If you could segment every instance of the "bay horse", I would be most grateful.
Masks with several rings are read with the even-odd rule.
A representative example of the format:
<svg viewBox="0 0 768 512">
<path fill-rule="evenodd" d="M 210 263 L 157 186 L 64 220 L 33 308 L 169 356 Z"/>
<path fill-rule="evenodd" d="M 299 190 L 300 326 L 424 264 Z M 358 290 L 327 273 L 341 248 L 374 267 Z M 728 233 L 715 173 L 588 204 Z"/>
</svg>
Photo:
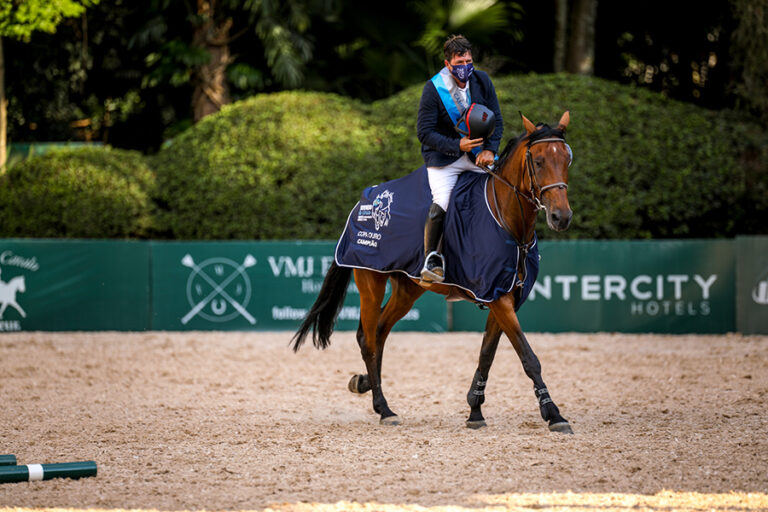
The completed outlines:
<svg viewBox="0 0 768 512">
<path fill-rule="evenodd" d="M 545 209 L 547 225 L 555 231 L 563 231 L 569 226 L 572 216 L 567 194 L 568 169 L 572 156 L 563 135 L 571 117 L 566 110 L 555 129 L 545 125 L 535 125 L 520 113 L 526 133 L 506 144 L 494 171 L 487 170 L 492 176 L 486 189 L 486 198 L 498 223 L 511 234 L 524 255 L 534 242 L 537 211 Z M 396 425 L 402 421 L 389 407 L 381 387 L 382 354 L 386 340 L 394 324 L 405 316 L 419 297 L 427 290 L 448 296 L 461 293 L 453 285 L 426 283 L 401 272 L 385 273 L 367 269 L 354 268 L 354 279 L 360 295 L 360 321 L 357 333 L 357 339 L 368 374 L 353 376 L 348 385 L 351 392 L 362 393 L 372 390 L 373 410 L 379 414 L 381 424 Z M 466 426 L 477 429 L 486 425 L 481 409 L 490 370 L 502 332 L 508 337 L 520 359 L 525 373 L 532 381 L 541 414 L 551 431 L 572 434 L 572 429 L 552 399 L 542 378 L 540 362 L 525 337 L 516 313 L 516 296 L 514 290 L 487 304 L 489 310 L 478 363 L 467 397 L 470 411 Z M 293 351 L 299 350 L 310 330 L 315 348 L 327 348 L 336 319 L 342 307 L 353 269 L 333 263 L 326 275 L 318 297 L 292 340 Z M 388 279 L 392 287 L 391 297 L 383 308 L 381 307 Z M 519 278 L 526 272 L 518 267 Z"/>
</svg>

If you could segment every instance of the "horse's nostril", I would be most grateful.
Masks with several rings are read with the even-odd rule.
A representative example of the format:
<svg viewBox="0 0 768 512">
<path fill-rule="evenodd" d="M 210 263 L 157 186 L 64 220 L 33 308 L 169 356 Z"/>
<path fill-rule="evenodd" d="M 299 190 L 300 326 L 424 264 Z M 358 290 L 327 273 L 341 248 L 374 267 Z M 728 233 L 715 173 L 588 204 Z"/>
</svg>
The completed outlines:
<svg viewBox="0 0 768 512">
<path fill-rule="evenodd" d="M 554 223 L 558 223 L 560 220 L 560 215 L 557 211 L 551 213 L 551 219 Z"/>
</svg>

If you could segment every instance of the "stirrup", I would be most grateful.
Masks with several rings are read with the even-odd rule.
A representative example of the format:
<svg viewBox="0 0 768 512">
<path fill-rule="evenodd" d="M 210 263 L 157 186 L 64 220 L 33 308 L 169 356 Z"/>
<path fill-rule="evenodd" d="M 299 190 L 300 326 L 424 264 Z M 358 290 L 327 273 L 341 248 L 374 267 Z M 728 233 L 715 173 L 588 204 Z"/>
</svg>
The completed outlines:
<svg viewBox="0 0 768 512">
<path fill-rule="evenodd" d="M 445 261 L 443 256 L 435 250 L 426 255 L 424 266 L 421 272 L 421 279 L 425 282 L 442 283 L 444 280 L 444 275 Z M 434 256 L 439 258 L 441 263 L 439 267 L 433 267 L 433 269 L 428 269 L 429 260 Z M 437 269 L 440 273 L 433 272 Z"/>
</svg>

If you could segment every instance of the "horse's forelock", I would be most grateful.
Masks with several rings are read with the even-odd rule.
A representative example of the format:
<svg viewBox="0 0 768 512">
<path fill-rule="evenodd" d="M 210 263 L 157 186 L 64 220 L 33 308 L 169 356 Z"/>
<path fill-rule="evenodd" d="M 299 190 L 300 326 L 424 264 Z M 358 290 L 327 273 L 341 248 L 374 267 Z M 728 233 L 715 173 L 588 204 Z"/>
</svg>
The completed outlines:
<svg viewBox="0 0 768 512">
<path fill-rule="evenodd" d="M 544 138 L 556 137 L 565 139 L 565 134 L 563 130 L 551 127 L 543 122 L 536 125 L 537 129 L 529 135 L 524 132 L 516 137 L 509 140 L 500 154 L 496 168 L 501 169 L 508 159 L 523 142 L 527 142 L 531 143 Z"/>
</svg>

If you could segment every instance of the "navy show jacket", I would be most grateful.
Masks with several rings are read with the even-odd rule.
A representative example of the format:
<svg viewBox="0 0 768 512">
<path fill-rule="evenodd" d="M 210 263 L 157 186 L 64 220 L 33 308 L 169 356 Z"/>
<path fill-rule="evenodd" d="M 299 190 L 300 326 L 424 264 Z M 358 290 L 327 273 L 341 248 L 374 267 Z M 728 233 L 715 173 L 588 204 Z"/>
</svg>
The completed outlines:
<svg viewBox="0 0 768 512">
<path fill-rule="evenodd" d="M 424 86 L 420 102 L 417 120 L 417 133 L 418 139 L 422 144 L 421 150 L 426 166 L 431 167 L 442 167 L 450 164 L 463 155 L 459 145 L 462 135 L 456 131 L 440 96 L 431 80 L 428 80 Z M 488 75 L 484 71 L 475 70 L 469 80 L 470 103 L 477 103 L 485 106 L 494 112 L 496 120 L 496 127 L 491 137 L 486 140 L 481 148 L 497 154 L 503 133 L 503 121 L 495 89 Z M 471 152 L 467 152 L 468 157 L 474 162 L 476 156 Z"/>
</svg>

